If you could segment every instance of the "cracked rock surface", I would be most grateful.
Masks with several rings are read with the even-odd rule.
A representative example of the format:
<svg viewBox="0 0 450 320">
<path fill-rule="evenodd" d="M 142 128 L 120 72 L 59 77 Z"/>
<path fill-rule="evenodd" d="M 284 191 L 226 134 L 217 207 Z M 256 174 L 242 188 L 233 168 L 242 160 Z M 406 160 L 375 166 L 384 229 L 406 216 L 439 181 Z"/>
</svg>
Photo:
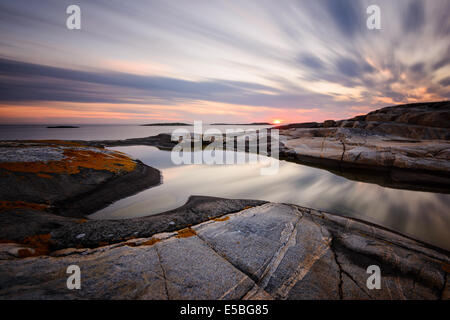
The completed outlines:
<svg viewBox="0 0 450 320">
<path fill-rule="evenodd" d="M 282 144 L 279 155 L 285 159 L 322 167 L 339 172 L 348 177 L 352 171 L 363 170 L 366 175 L 372 170 L 373 182 L 392 187 L 415 189 L 439 192 L 450 190 L 450 102 L 444 102 L 403 105 L 384 108 L 365 115 L 346 120 L 336 121 L 329 120 L 322 123 L 315 123 L 295 124 L 279 127 Z M 380 173 L 384 175 L 384 179 L 379 179 Z"/>
<path fill-rule="evenodd" d="M 450 299 L 450 289 L 447 281 L 450 261 L 448 252 L 431 247 L 376 226 L 351 219 L 292 205 L 266 203 L 199 224 L 177 232 L 155 234 L 150 238 L 140 238 L 92 249 L 66 249 L 52 252 L 50 256 L 43 256 L 0 260 L 0 297 L 4 299 L 56 299 L 87 299 L 91 298 L 112 299 Z M 81 268 L 81 290 L 68 290 L 66 286 L 66 268 L 74 263 Z M 365 284 L 369 275 L 365 272 L 370 265 L 378 265 L 381 270 L 381 289 L 369 290 Z"/>
</svg>

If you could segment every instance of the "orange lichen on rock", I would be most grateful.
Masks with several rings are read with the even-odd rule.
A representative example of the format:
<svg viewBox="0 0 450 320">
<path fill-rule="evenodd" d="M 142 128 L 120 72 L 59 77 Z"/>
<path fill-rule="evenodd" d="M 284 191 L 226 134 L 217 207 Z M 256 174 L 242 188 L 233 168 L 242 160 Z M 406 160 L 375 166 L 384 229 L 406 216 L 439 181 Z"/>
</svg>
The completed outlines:
<svg viewBox="0 0 450 320">
<path fill-rule="evenodd" d="M 34 255 L 33 251 L 32 251 L 29 249 L 23 248 L 25 249 L 19 249 L 17 253 L 17 254 L 19 258 L 23 258 L 30 257 Z"/>
<path fill-rule="evenodd" d="M 221 222 L 222 221 L 226 221 L 230 219 L 229 216 L 227 216 L 222 218 L 218 218 L 212 219 L 215 221 Z"/>
<path fill-rule="evenodd" d="M 162 240 L 156 238 L 152 238 L 150 239 L 149 240 L 142 243 L 141 245 L 147 245 L 149 246 L 154 244 Z"/>
<path fill-rule="evenodd" d="M 21 249 L 26 250 L 30 252 L 30 255 L 27 255 L 28 256 L 32 255 L 33 256 L 46 255 L 48 254 L 50 250 L 49 248 L 52 243 L 51 236 L 50 234 L 42 234 L 38 235 L 32 236 L 25 238 L 21 243 L 35 250 L 33 254 L 30 250 L 25 249 Z M 25 255 L 28 254 L 24 252 L 21 254 Z"/>
<path fill-rule="evenodd" d="M 0 162 L 0 168 L 10 171 L 17 172 L 28 172 L 42 175 L 47 173 L 66 174 L 76 174 L 80 172 L 80 168 L 85 168 L 97 170 L 107 170 L 115 173 L 122 172 L 130 172 L 134 170 L 136 166 L 136 162 L 122 153 L 114 151 L 106 151 L 99 148 L 88 147 L 77 149 L 73 148 L 63 149 L 64 158 L 60 160 L 25 162 Z M 59 146 L 49 145 L 43 147 L 52 148 L 56 148 Z M 44 177 L 52 177 L 48 175 Z"/>
<path fill-rule="evenodd" d="M 21 201 L 0 201 L 0 212 L 15 209 L 29 209 L 42 211 L 46 210 L 49 206 L 50 205 L 44 204 L 32 203 Z"/>
<path fill-rule="evenodd" d="M 42 178 L 46 178 L 48 179 L 52 178 L 52 176 L 47 174 L 39 173 L 37 173 L 37 176 Z"/>
<path fill-rule="evenodd" d="M 153 237 L 148 240 L 144 242 L 139 243 L 137 242 L 129 242 L 125 244 L 129 246 L 131 247 L 146 246 L 150 246 L 156 243 L 161 241 L 161 239 L 155 238 L 154 239 Z"/>
<path fill-rule="evenodd" d="M 186 238 L 194 236 L 197 234 L 196 231 L 191 228 L 187 228 L 177 231 L 178 234 L 177 234 L 176 238 Z"/>
<path fill-rule="evenodd" d="M 446 273 L 450 273 L 450 264 L 444 263 L 442 265 L 442 270 L 446 272 Z"/>
</svg>

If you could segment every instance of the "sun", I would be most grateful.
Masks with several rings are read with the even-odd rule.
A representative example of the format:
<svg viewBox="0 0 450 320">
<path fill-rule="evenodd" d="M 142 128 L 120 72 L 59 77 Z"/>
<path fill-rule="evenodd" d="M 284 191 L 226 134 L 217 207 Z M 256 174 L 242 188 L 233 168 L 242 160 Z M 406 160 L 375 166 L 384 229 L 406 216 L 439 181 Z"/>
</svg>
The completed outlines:
<svg viewBox="0 0 450 320">
<path fill-rule="evenodd" d="M 273 120 L 273 124 L 281 124 L 282 122 L 282 121 L 278 119 L 274 119 L 276 120 Z"/>
</svg>

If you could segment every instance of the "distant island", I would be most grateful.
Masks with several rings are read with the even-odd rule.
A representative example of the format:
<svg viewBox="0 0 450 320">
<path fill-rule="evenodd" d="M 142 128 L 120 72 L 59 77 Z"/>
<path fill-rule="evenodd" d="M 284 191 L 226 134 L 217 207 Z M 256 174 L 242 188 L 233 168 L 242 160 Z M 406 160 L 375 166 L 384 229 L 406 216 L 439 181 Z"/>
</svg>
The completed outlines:
<svg viewBox="0 0 450 320">
<path fill-rule="evenodd" d="M 271 123 L 263 122 L 255 122 L 253 123 L 240 124 L 224 123 L 213 123 L 210 125 L 225 125 L 242 126 L 259 125 L 272 125 Z"/>
<path fill-rule="evenodd" d="M 150 124 L 143 124 L 140 126 L 192 126 L 192 124 L 182 123 L 154 123 Z"/>
<path fill-rule="evenodd" d="M 47 126 L 47 128 L 80 128 L 77 126 Z"/>
</svg>

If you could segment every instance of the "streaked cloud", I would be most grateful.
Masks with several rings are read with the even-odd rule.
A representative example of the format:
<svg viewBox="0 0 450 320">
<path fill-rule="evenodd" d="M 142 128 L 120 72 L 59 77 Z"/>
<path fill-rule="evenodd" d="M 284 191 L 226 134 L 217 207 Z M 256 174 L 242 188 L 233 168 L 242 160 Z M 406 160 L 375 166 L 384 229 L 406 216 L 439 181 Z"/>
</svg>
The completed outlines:
<svg viewBox="0 0 450 320">
<path fill-rule="evenodd" d="M 450 11 L 450 2 L 446 0 L 422 1 L 413 0 L 377 1 L 382 13 L 382 30 L 369 31 L 366 27 L 366 8 L 374 1 L 362 0 L 272 1 L 268 0 L 248 1 L 151 1 L 137 0 L 129 2 L 106 0 L 77 1 L 82 10 L 82 31 L 68 31 L 65 26 L 65 7 L 72 3 L 54 0 L 32 1 L 0 1 L 0 116 L 3 122 L 36 122 L 46 118 L 59 121 L 67 115 L 66 123 L 73 121 L 138 122 L 142 119 L 222 121 L 224 116 L 230 121 L 240 122 L 244 119 L 264 121 L 285 117 L 285 121 L 317 121 L 329 118 L 342 118 L 389 104 L 450 99 L 450 24 L 446 14 Z M 40 110 L 40 117 L 31 117 L 27 109 Z"/>
</svg>

